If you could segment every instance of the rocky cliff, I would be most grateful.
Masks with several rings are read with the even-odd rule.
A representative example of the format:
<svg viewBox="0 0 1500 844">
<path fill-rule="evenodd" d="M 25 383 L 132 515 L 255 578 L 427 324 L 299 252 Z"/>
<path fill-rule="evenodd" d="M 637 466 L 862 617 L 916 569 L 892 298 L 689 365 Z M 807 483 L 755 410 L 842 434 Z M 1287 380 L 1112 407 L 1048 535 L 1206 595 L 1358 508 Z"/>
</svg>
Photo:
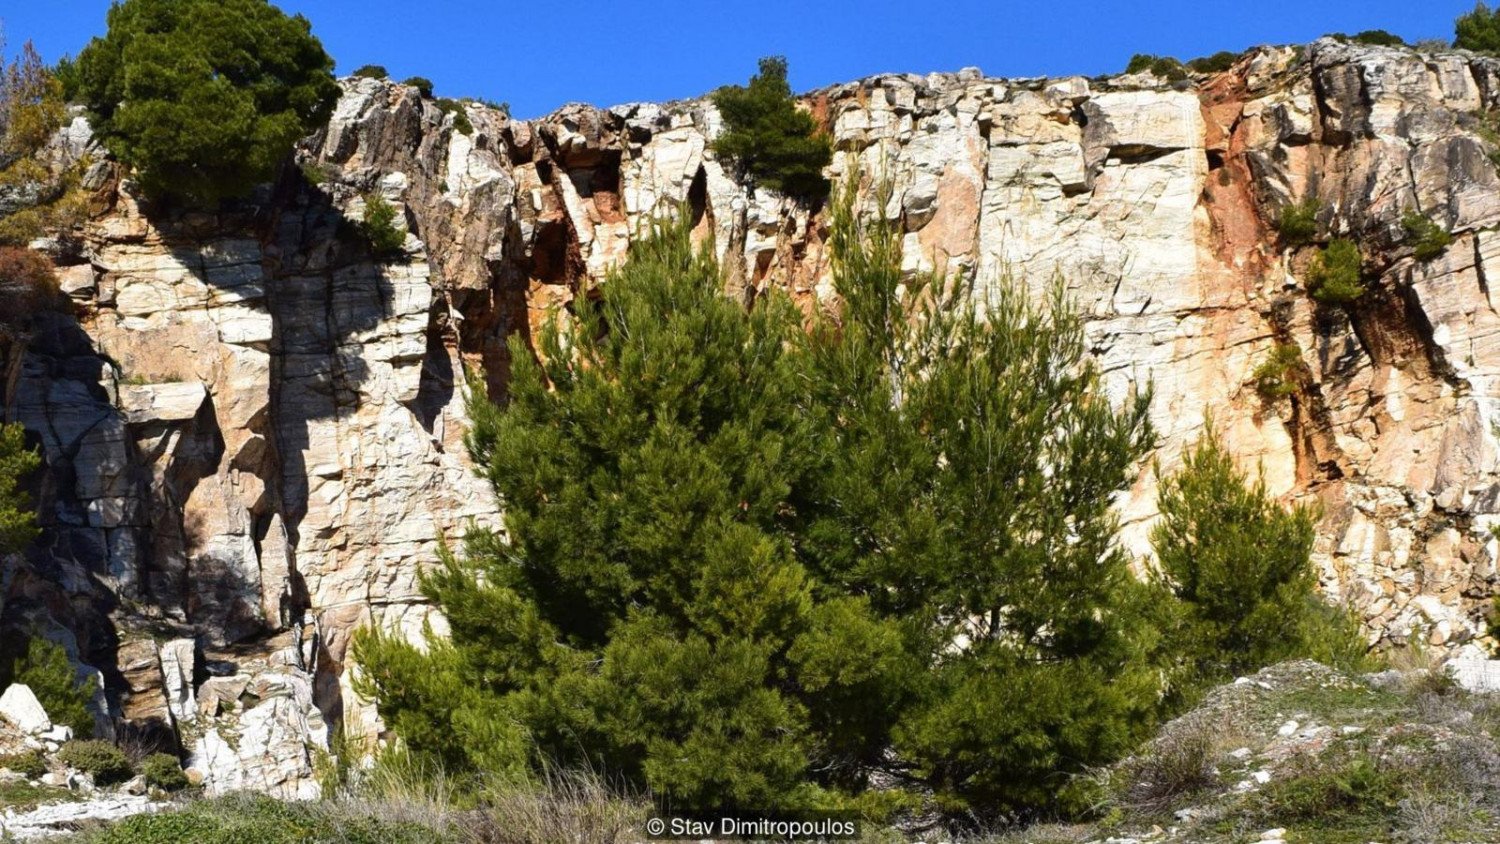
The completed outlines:
<svg viewBox="0 0 1500 844">
<path fill-rule="evenodd" d="M 377 715 L 350 691 L 349 634 L 368 623 L 417 635 L 428 618 L 415 577 L 468 522 L 497 523 L 499 506 L 463 451 L 465 372 L 504 393 L 509 335 L 528 337 L 548 312 L 599 283 L 649 219 L 682 204 L 729 268 L 734 296 L 783 285 L 808 309 L 828 300 L 824 214 L 738 182 L 707 149 L 720 124 L 709 102 L 566 108 L 538 121 L 517 121 L 479 104 L 445 105 L 383 80 L 349 79 L 330 126 L 299 148 L 298 165 L 247 205 L 213 214 L 148 208 L 91 145 L 81 118 L 57 139 L 55 157 L 96 156 L 85 178 L 96 212 L 84 231 L 46 243 L 77 314 L 42 316 L 25 339 L 0 344 L 4 408 L 44 449 L 43 542 L 4 574 L 7 619 L 41 625 L 104 676 L 111 714 L 182 737 L 213 788 L 256 787 L 287 795 L 314 795 L 313 764 L 333 722 L 369 733 Z M 855 169 L 895 188 L 884 208 L 867 189 L 864 210 L 902 226 L 907 266 L 976 274 L 979 296 L 1003 283 L 1041 290 L 1059 276 L 1088 315 L 1091 343 L 1117 394 L 1150 379 L 1165 469 L 1211 418 L 1237 454 L 1287 500 L 1320 500 L 1325 512 L 1316 556 L 1326 590 L 1361 613 L 1373 639 L 1420 639 L 1454 650 L 1482 643 L 1496 582 L 1494 524 L 1500 523 L 1500 320 L 1489 287 L 1500 274 L 1500 180 L 1491 110 L 1500 109 L 1500 60 L 1320 41 L 1306 48 L 1261 48 L 1226 72 L 1174 85 L 1150 76 L 1008 80 L 963 73 L 877 77 L 812 93 L 804 101 L 835 138 L 834 179 Z M 1282 247 L 1272 223 L 1283 206 L 1315 198 L 1321 231 L 1360 242 L 1368 292 L 1348 306 L 1315 302 L 1304 283 L 1316 246 Z M 376 261 L 354 229 L 372 192 L 397 206 L 408 232 L 404 261 Z M 1156 494 L 1149 466 L 1121 502 L 1125 543 L 1141 554 Z M 1412 211 L 1452 232 L 1454 242 L 1433 259 L 1417 260 L 1401 218 Z M 1283 375 L 1291 395 L 1267 398 L 1256 387 L 1255 369 L 1280 345 L 1296 350 Z"/>
</svg>

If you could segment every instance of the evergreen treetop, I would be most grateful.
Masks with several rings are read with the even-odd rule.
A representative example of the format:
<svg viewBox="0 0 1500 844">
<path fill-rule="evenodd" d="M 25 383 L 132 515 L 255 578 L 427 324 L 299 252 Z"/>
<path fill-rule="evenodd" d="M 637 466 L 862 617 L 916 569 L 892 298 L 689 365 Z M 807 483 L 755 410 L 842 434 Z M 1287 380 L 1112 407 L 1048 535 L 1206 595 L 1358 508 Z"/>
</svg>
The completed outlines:
<svg viewBox="0 0 1500 844">
<path fill-rule="evenodd" d="M 821 200 L 828 193 L 829 183 L 822 172 L 832 158 L 832 142 L 819 128 L 811 115 L 798 107 L 787 80 L 787 63 L 784 57 L 761 58 L 758 72 L 746 86 L 727 86 L 715 92 L 711 98 L 724 120 L 725 130 L 712 142 L 714 152 L 734 165 L 755 184 L 809 201 Z"/>
</svg>

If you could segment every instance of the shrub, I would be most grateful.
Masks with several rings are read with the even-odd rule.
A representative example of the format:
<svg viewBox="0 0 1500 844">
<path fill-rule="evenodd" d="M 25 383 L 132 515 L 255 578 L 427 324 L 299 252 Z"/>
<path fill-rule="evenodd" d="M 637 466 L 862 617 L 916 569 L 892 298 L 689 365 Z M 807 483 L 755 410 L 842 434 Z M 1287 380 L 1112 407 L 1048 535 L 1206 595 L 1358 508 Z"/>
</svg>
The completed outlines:
<svg viewBox="0 0 1500 844">
<path fill-rule="evenodd" d="M 146 757 L 141 764 L 141 771 L 148 785 L 167 791 L 181 790 L 189 785 L 189 781 L 177 757 L 166 753 L 156 753 Z"/>
<path fill-rule="evenodd" d="M 133 773 L 130 763 L 124 752 L 110 742 L 101 740 L 74 740 L 65 743 L 58 752 L 57 759 L 70 767 L 92 774 L 97 784 L 104 785 L 124 781 L 130 778 Z"/>
<path fill-rule="evenodd" d="M 36 779 L 47 773 L 47 767 L 41 752 L 37 750 L 32 750 L 9 754 L 0 754 L 0 767 L 23 775 L 29 779 Z"/>
<path fill-rule="evenodd" d="M 1310 559 L 1318 513 L 1303 504 L 1286 510 L 1269 496 L 1262 478 L 1249 485 L 1210 426 L 1203 438 L 1184 453 L 1182 469 L 1160 479 L 1159 508 L 1162 516 L 1150 536 L 1166 586 L 1183 602 L 1184 618 L 1175 635 L 1174 649 L 1198 677 L 1187 682 L 1195 686 L 1246 673 L 1285 659 L 1303 656 L 1322 644 L 1309 640 L 1309 632 L 1325 632 L 1330 628 L 1314 623 L 1316 584 Z"/>
<path fill-rule="evenodd" d="M 95 135 L 124 163 L 134 168 L 141 187 L 151 195 L 209 202 L 245 195 L 257 184 L 268 181 L 299 139 L 326 121 L 339 95 L 330 59 L 303 16 L 288 17 L 265 0 L 125 0 L 110 8 L 108 34 L 91 42 L 78 57 L 80 95 L 90 111 Z"/>
<path fill-rule="evenodd" d="M 382 259 L 390 259 L 402 254 L 405 242 L 405 232 L 395 224 L 398 210 L 377 193 L 370 193 L 365 196 L 361 231 L 376 256 Z"/>
<path fill-rule="evenodd" d="M 49 73 L 29 40 L 24 46 L 19 57 L 0 70 L 0 166 L 7 166 L 12 159 L 30 156 L 42 147 L 62 124 L 65 110 L 62 84 Z"/>
<path fill-rule="evenodd" d="M 1402 216 L 1402 225 L 1414 250 L 1414 256 L 1421 261 L 1428 261 L 1442 253 L 1452 242 L 1452 235 L 1435 222 L 1415 211 L 1410 211 Z"/>
<path fill-rule="evenodd" d="M 1159 56 L 1147 54 L 1134 54 L 1127 65 L 1126 73 L 1134 73 L 1149 72 L 1156 76 L 1172 82 L 1181 81 L 1187 79 L 1187 73 L 1181 62 L 1171 56 Z"/>
<path fill-rule="evenodd" d="M 713 150 L 755 183 L 791 196 L 814 201 L 826 196 L 830 185 L 821 172 L 832 160 L 832 143 L 828 136 L 819 130 L 812 116 L 798 108 L 787 81 L 787 63 L 783 57 L 771 57 L 760 60 L 759 70 L 746 87 L 730 86 L 719 89 L 711 96 L 724 121 L 724 130 L 712 143 Z"/>
<path fill-rule="evenodd" d="M 18 329 L 26 327 L 35 314 L 56 304 L 60 295 L 52 264 L 44 255 L 26 247 L 0 246 L 0 327 Z"/>
<path fill-rule="evenodd" d="M 1380 46 L 1405 46 L 1406 42 L 1401 37 L 1380 29 L 1362 31 L 1353 36 L 1350 40 L 1362 44 Z"/>
<path fill-rule="evenodd" d="M 1262 397 L 1273 401 L 1294 394 L 1298 388 L 1297 377 L 1302 365 L 1300 351 L 1295 345 L 1278 343 L 1273 347 L 1269 356 L 1254 369 L 1253 377 L 1257 390 Z"/>
<path fill-rule="evenodd" d="M 1322 204 L 1314 197 L 1309 197 L 1299 203 L 1287 204 L 1280 209 L 1276 227 L 1284 246 L 1301 246 L 1312 242 L 1318 232 L 1318 223 L 1317 216 Z"/>
<path fill-rule="evenodd" d="M 1228 51 L 1220 51 L 1209 56 L 1192 59 L 1186 63 L 1187 68 L 1195 72 L 1208 74 L 1219 73 L 1229 70 L 1238 59 L 1240 54 Z"/>
<path fill-rule="evenodd" d="M 1361 823 L 1384 825 L 1393 817 L 1400 801 L 1405 796 L 1404 777 L 1400 771 L 1364 755 L 1358 755 L 1330 766 L 1320 767 L 1283 779 L 1274 780 L 1265 787 L 1258 802 L 1259 814 L 1269 822 L 1284 824 L 1312 823 L 1323 828 L 1336 829 Z"/>
<path fill-rule="evenodd" d="M 1500 8 L 1492 10 L 1481 0 L 1470 12 L 1460 16 L 1455 21 L 1455 34 L 1454 47 L 1484 53 L 1500 52 Z"/>
<path fill-rule="evenodd" d="M 1343 238 L 1335 238 L 1313 258 L 1307 272 L 1308 289 L 1315 300 L 1328 304 L 1348 304 L 1359 298 L 1365 291 L 1362 281 L 1362 257 L 1356 242 Z"/>
<path fill-rule="evenodd" d="M 458 100 L 443 98 L 437 100 L 437 106 L 442 112 L 453 115 L 453 128 L 462 135 L 472 135 L 474 128 L 463 102 Z"/>
<path fill-rule="evenodd" d="M 32 636 L 27 643 L 24 655 L 16 661 L 13 670 L 13 681 L 27 685 L 43 706 L 52 722 L 70 727 L 76 737 L 86 737 L 93 734 L 94 720 L 88 706 L 93 696 L 93 690 L 87 681 L 80 681 L 74 666 L 61 645 L 39 636 Z"/>
<path fill-rule="evenodd" d="M 28 496 L 19 488 L 22 481 L 39 467 L 41 461 L 36 452 L 26 447 L 23 427 L 18 423 L 0 424 L 0 555 L 10 554 L 22 549 L 36 537 L 35 514 Z"/>
<path fill-rule="evenodd" d="M 317 844 L 446 844 L 472 839 L 461 836 L 454 818 L 386 818 L 381 808 L 332 802 L 283 802 L 267 796 L 242 793 L 209 800 L 195 801 L 178 810 L 135 815 L 97 832 L 83 834 L 86 844 L 303 844 L 308 841 Z"/>
<path fill-rule="evenodd" d="M 414 76 L 403 81 L 401 84 L 406 86 L 415 87 L 423 98 L 432 98 L 433 94 L 434 86 L 431 80 L 424 77 Z"/>
<path fill-rule="evenodd" d="M 390 74 L 387 69 L 383 66 L 371 64 L 366 64 L 355 70 L 351 75 L 357 78 L 388 79 Z"/>
<path fill-rule="evenodd" d="M 315 186 L 325 184 L 332 176 L 329 165 L 313 162 L 305 162 L 300 165 L 299 169 L 307 183 Z"/>
<path fill-rule="evenodd" d="M 1147 393 L 1113 406 L 1087 350 L 1083 320 L 1057 285 L 1045 305 L 1008 286 L 979 314 L 971 288 L 954 279 L 945 298 L 904 294 L 899 231 L 857 220 L 852 185 L 834 203 L 829 239 L 841 313 L 804 334 L 801 313 L 780 293 L 746 305 L 723 295 L 725 279 L 708 246 L 694 247 L 689 213 L 639 243 L 593 298 L 577 299 L 572 319 L 541 331 L 537 357 L 516 338 L 508 401 L 503 409 L 474 394 L 469 450 L 506 504 L 504 533 L 474 531 L 461 559 L 450 558 L 423 579 L 423 591 L 447 617 L 452 635 L 421 648 L 367 629 L 354 639 L 360 684 L 412 751 L 456 772 L 527 778 L 547 763 L 609 771 L 628 787 L 680 808 L 743 806 L 803 808 L 860 799 L 872 778 L 891 777 L 957 811 L 1017 813 L 1079 809 L 1069 776 L 1124 755 L 1149 729 L 1160 692 L 1152 622 L 1165 593 L 1132 577 L 1110 504 L 1151 444 Z"/>
</svg>

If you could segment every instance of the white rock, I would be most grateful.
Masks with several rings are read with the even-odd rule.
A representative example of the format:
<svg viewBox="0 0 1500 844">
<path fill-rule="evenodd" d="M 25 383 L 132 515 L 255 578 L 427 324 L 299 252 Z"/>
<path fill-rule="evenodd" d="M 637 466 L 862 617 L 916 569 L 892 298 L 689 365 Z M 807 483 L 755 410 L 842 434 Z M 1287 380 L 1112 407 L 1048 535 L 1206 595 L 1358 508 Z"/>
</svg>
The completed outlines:
<svg viewBox="0 0 1500 844">
<path fill-rule="evenodd" d="M 1299 727 L 1299 723 L 1295 720 L 1287 720 L 1278 730 L 1278 735 L 1282 737 L 1289 737 L 1296 733 Z"/>
<path fill-rule="evenodd" d="M 1461 688 L 1473 692 L 1500 692 L 1500 660 L 1463 658 L 1449 660 L 1443 668 Z"/>
<path fill-rule="evenodd" d="M 41 734 L 50 730 L 52 725 L 48 715 L 30 688 L 23 684 L 13 683 L 0 696 L 0 715 L 23 732 L 31 734 Z"/>
</svg>

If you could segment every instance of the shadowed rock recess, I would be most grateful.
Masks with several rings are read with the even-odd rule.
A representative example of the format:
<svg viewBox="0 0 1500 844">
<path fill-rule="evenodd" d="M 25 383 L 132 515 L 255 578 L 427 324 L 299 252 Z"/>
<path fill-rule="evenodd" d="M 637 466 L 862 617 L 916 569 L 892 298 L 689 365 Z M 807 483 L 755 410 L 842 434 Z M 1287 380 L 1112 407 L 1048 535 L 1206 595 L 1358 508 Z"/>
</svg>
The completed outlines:
<svg viewBox="0 0 1500 844">
<path fill-rule="evenodd" d="M 499 524 L 499 505 L 464 453 L 464 371 L 482 375 L 494 396 L 506 389 L 508 335 L 529 337 L 548 313 L 601 281 L 652 217 L 684 204 L 730 270 L 733 296 L 782 285 L 808 310 L 830 296 L 824 213 L 744 186 L 707 149 L 721 122 L 708 100 L 599 109 L 575 104 L 534 122 L 466 103 L 467 124 L 412 87 L 349 78 L 331 124 L 299 147 L 298 166 L 240 210 L 215 214 L 147 209 L 106 160 L 88 170 L 96 212 L 80 243 L 50 245 L 77 315 L 48 314 L 23 341 L 0 341 L 2 407 L 43 450 L 42 542 L 4 567 L 5 616 L 41 627 L 106 680 L 100 726 L 158 730 L 190 751 L 211 792 L 248 787 L 288 796 L 317 794 L 312 765 L 335 723 L 367 736 L 379 717 L 350 691 L 349 636 L 369 622 L 417 636 L 429 618 L 416 577 L 468 523 Z M 978 295 L 1010 282 L 1041 292 L 1059 274 L 1089 318 L 1089 337 L 1116 397 L 1151 379 L 1166 470 L 1211 414 L 1233 452 L 1286 500 L 1321 500 L 1325 513 L 1315 558 L 1327 593 L 1356 607 L 1374 641 L 1420 639 L 1453 651 L 1477 648 L 1496 583 L 1494 524 L 1500 521 L 1500 320 L 1489 287 L 1500 274 L 1500 193 L 1489 113 L 1500 106 L 1500 60 L 1320 41 L 1305 48 L 1259 48 L 1225 73 L 1172 87 L 1151 76 L 1010 80 L 960 74 L 882 76 L 818 91 L 803 100 L 835 138 L 834 180 L 855 166 L 894 185 L 888 207 L 863 206 L 903 227 L 906 266 L 976 274 Z M 1272 224 L 1282 206 L 1316 198 L 1321 236 L 1356 239 L 1364 256 L 1366 294 L 1344 306 L 1316 303 L 1304 282 L 1316 245 L 1284 249 Z M 404 260 L 377 260 L 357 231 L 369 195 L 392 202 L 408 231 Z M 1120 502 L 1124 544 L 1142 556 L 1155 499 L 1155 476 L 1147 467 Z M 1278 344 L 1297 350 L 1290 396 L 1263 398 L 1253 373 Z M 1453 233 L 1451 246 L 1419 262 L 1401 221 L 1415 211 Z M 85 155 L 89 137 L 80 119 L 55 141 L 53 155 Z"/>
</svg>

